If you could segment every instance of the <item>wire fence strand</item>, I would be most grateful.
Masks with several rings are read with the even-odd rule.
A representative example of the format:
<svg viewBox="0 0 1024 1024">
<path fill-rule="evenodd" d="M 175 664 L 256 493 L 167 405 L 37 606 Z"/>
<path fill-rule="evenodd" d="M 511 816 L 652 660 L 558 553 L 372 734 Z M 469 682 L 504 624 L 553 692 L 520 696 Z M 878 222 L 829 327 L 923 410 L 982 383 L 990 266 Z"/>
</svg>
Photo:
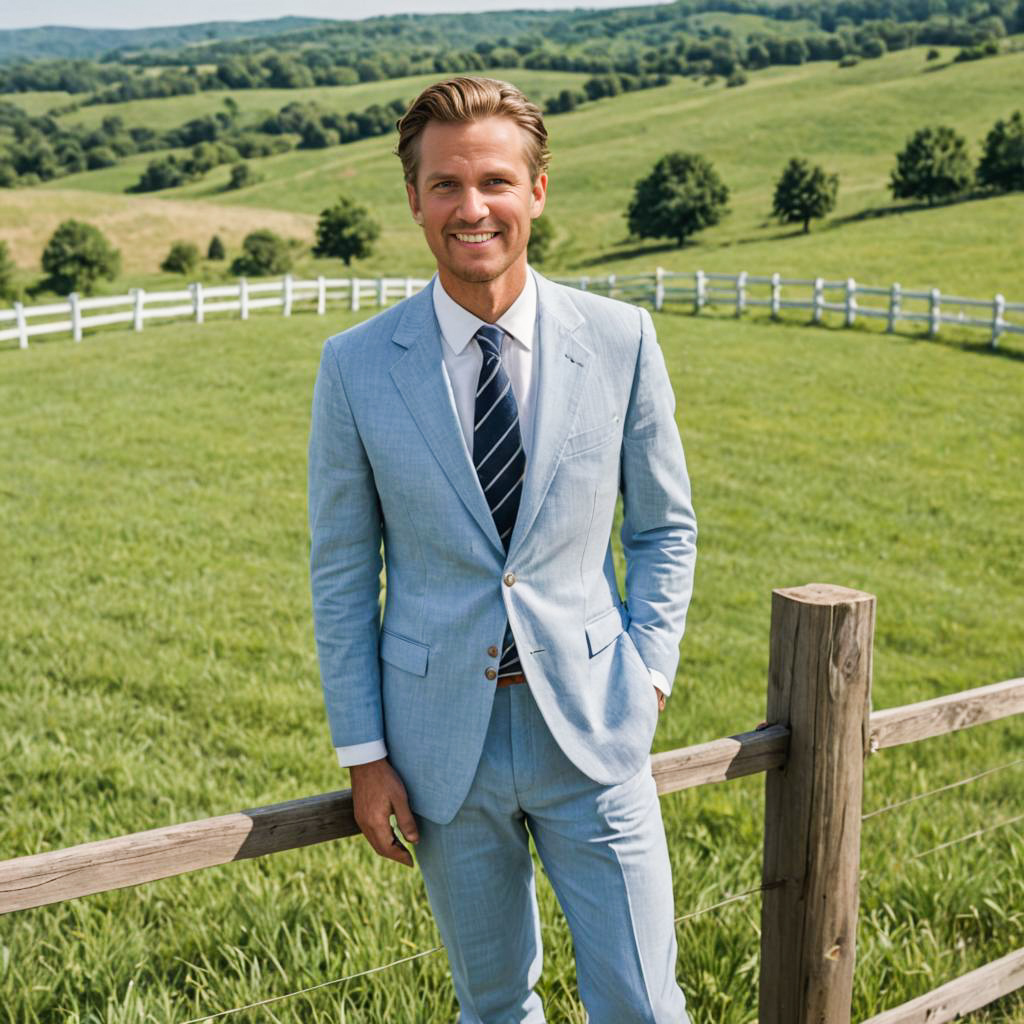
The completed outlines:
<svg viewBox="0 0 1024 1024">
<path fill-rule="evenodd" d="M 985 834 L 1014 824 L 1024 820 L 1024 813 L 1004 821 L 977 830 L 918 853 L 911 855 L 911 859 L 916 860 L 928 855 L 953 846 L 968 840 L 977 838 Z"/>
</svg>

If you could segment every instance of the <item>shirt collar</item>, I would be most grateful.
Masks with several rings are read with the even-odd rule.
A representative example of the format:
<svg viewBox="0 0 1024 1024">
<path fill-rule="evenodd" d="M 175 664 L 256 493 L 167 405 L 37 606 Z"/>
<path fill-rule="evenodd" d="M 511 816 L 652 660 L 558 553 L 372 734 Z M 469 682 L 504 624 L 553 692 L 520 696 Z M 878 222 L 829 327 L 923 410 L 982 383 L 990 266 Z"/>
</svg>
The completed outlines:
<svg viewBox="0 0 1024 1024">
<path fill-rule="evenodd" d="M 485 322 L 458 304 L 446 293 L 437 275 L 432 290 L 433 305 L 444 341 L 455 355 L 461 354 L 479 329 Z M 528 351 L 532 350 L 537 311 L 537 286 L 532 272 L 528 271 L 524 288 L 514 302 L 497 321 L 497 325 Z"/>
</svg>

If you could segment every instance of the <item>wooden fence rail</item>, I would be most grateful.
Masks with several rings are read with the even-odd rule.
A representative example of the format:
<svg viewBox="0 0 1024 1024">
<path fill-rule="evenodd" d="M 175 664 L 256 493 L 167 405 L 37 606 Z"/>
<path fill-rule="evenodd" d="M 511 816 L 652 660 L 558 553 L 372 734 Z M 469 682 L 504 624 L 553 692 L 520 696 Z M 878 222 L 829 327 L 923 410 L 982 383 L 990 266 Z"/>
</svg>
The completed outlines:
<svg viewBox="0 0 1024 1024">
<path fill-rule="evenodd" d="M 933 338 L 944 325 L 983 330 L 994 348 L 1003 334 L 1024 334 L 1024 302 L 1012 302 L 997 294 L 990 300 L 943 295 L 938 288 L 915 290 L 859 284 L 852 278 L 841 280 L 782 278 L 778 273 L 770 275 L 668 272 L 659 267 L 654 273 L 556 278 L 561 282 L 579 288 L 651 305 L 659 311 L 668 305 L 690 304 L 695 315 L 710 307 L 729 307 L 738 317 L 751 308 L 766 307 L 775 318 L 785 309 L 808 310 L 814 323 L 821 323 L 826 314 L 840 314 L 843 326 L 853 326 L 859 318 L 884 319 L 888 332 L 894 332 L 899 322 L 924 325 Z M 409 277 L 295 279 L 288 275 L 279 280 L 211 286 L 196 282 L 179 291 L 147 291 L 140 288 L 122 296 L 86 298 L 71 293 L 67 299 L 34 307 L 16 303 L 9 309 L 0 309 L 0 342 L 16 341 L 21 349 L 29 348 L 29 338 L 66 333 L 79 343 L 85 330 L 127 323 L 140 332 L 149 321 L 186 318 L 202 324 L 210 313 L 236 313 L 244 321 L 253 310 L 279 308 L 285 317 L 303 309 L 325 315 L 328 305 L 356 310 L 368 305 L 382 306 L 412 294 L 426 284 L 426 280 Z"/>
<path fill-rule="evenodd" d="M 905 706 L 870 712 L 875 601 L 871 595 L 830 585 L 813 584 L 773 592 L 767 728 L 655 755 L 651 766 L 660 794 L 766 772 L 759 1024 L 850 1024 L 857 919 L 863 774 L 866 758 L 880 750 L 992 722 L 1024 711 L 1024 677 Z M 0 862 L 0 915 L 357 834 L 350 791 L 346 790 Z M 863 1024 L 943 1024 L 1024 986 L 1024 952 L 1022 948 L 898 1007 L 886 1010 Z"/>
</svg>

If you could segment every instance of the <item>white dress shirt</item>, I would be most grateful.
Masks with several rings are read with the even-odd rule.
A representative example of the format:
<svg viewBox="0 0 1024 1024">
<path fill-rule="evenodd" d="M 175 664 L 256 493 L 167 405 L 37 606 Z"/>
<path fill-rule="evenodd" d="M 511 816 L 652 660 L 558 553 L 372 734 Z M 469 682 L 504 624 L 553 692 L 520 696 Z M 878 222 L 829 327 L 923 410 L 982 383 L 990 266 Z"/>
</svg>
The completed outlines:
<svg viewBox="0 0 1024 1024">
<path fill-rule="evenodd" d="M 486 323 L 454 301 L 444 289 L 439 276 L 434 279 L 432 296 L 434 309 L 442 336 L 442 368 L 469 455 L 472 457 L 476 393 L 483 357 L 479 344 L 471 344 L 477 330 Z M 532 272 L 528 272 L 525 286 L 517 298 L 496 323 L 506 333 L 501 352 L 502 364 L 509 377 L 518 408 L 522 442 L 528 465 L 533 439 L 535 396 L 534 386 L 537 343 L 537 287 Z M 367 763 L 388 756 L 383 739 L 361 744 L 335 748 L 342 767 Z M 667 689 L 663 675 L 652 670 L 652 682 L 663 690 Z"/>
</svg>

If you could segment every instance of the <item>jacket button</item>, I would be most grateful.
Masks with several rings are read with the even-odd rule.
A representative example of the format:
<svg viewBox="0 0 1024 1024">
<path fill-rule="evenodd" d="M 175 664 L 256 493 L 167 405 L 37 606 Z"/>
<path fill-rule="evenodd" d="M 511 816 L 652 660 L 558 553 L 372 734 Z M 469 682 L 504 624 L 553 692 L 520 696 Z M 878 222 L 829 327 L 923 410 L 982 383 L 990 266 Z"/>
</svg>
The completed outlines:
<svg viewBox="0 0 1024 1024">
<path fill-rule="evenodd" d="M 503 581 L 506 586 L 512 587 L 516 581 L 516 577 L 514 573 L 508 571 L 503 577 Z"/>
<path fill-rule="evenodd" d="M 493 657 L 497 657 L 498 653 L 498 647 L 493 645 L 487 648 L 487 652 L 488 656 Z"/>
<path fill-rule="evenodd" d="M 488 680 L 492 680 L 496 679 L 497 675 L 497 670 L 492 667 L 488 667 L 485 671 L 485 676 Z"/>
</svg>

